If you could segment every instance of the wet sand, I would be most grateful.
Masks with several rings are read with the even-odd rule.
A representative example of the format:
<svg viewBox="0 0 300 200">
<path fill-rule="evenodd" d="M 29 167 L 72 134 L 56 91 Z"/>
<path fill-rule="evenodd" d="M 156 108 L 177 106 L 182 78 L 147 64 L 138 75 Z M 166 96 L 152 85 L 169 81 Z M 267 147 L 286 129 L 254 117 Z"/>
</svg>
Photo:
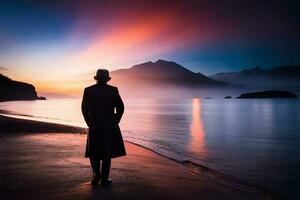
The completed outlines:
<svg viewBox="0 0 300 200">
<path fill-rule="evenodd" d="M 84 158 L 84 154 L 86 135 L 77 133 L 86 133 L 85 129 L 62 125 L 11 118 L 0 116 L 0 199 L 127 199 L 230 199 L 262 199 L 263 197 L 239 191 L 231 187 L 227 187 L 208 177 L 196 174 L 188 167 L 159 155 L 151 151 L 136 145 L 126 142 L 127 156 L 119 158 L 113 159 L 112 163 L 111 176 L 114 182 L 110 187 L 91 187 L 89 183 L 91 172 L 88 160 Z"/>
</svg>

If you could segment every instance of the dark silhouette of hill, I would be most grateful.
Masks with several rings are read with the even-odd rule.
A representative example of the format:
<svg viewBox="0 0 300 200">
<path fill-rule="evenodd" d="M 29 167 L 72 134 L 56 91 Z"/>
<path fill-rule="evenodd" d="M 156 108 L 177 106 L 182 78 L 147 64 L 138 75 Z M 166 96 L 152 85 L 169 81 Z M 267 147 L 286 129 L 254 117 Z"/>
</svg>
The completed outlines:
<svg viewBox="0 0 300 200">
<path fill-rule="evenodd" d="M 1 74 L 0 75 L 0 101 L 4 101 L 21 100 L 34 100 L 45 99 L 45 97 L 40 97 L 38 96 L 34 86 L 30 84 L 22 82 L 15 81 Z"/>
<path fill-rule="evenodd" d="M 270 90 L 268 91 L 254 92 L 241 94 L 238 98 L 297 98 L 297 95 L 291 92 L 287 91 L 280 91 Z"/>
<path fill-rule="evenodd" d="M 283 66 L 272 68 L 274 69 L 265 70 L 259 67 L 257 67 L 250 69 L 246 69 L 238 72 L 220 73 L 214 75 L 209 77 L 218 81 L 222 81 L 231 85 L 237 86 L 241 86 L 250 88 L 271 89 L 284 89 L 300 91 L 300 66 L 296 65 L 290 65 L 288 66 Z"/>
<path fill-rule="evenodd" d="M 195 73 L 174 62 L 172 62 L 161 60 L 156 61 L 158 62 L 148 62 L 136 65 L 128 69 L 122 69 L 111 72 L 112 78 L 113 76 L 112 82 L 118 85 L 122 86 L 126 85 L 134 88 L 139 87 L 162 87 L 169 86 L 184 87 L 195 88 L 214 87 L 218 87 L 226 85 L 221 82 L 213 80 L 210 78 L 200 73 Z"/>
</svg>

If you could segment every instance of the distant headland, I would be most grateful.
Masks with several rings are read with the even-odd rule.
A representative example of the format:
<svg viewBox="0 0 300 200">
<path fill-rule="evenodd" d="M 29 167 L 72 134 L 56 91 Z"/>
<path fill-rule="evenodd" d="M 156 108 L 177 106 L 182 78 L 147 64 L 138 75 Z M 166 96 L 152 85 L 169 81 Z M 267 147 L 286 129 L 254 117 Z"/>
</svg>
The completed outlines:
<svg viewBox="0 0 300 200">
<path fill-rule="evenodd" d="M 242 94 L 238 97 L 236 98 L 297 98 L 297 95 L 291 92 L 287 91 L 271 90 L 267 90 L 269 91 L 262 91 L 258 92 L 246 93 Z"/>
<path fill-rule="evenodd" d="M 32 84 L 16 81 L 9 78 L 1 74 L 0 75 L 0 102 L 2 101 L 6 101 L 25 100 L 46 100 L 46 97 L 42 97 L 38 96 L 34 86 Z"/>
</svg>

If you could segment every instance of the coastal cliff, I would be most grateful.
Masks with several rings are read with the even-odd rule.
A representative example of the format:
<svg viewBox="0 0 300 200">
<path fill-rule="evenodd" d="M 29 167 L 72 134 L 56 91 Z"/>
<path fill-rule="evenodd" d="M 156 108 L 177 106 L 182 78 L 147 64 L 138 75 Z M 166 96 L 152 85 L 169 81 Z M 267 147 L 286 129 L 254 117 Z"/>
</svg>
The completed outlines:
<svg viewBox="0 0 300 200">
<path fill-rule="evenodd" d="M 15 81 L 1 74 L 0 75 L 0 101 L 5 101 L 24 100 L 46 100 L 46 98 L 44 97 L 40 97 L 38 96 L 34 86 L 31 84 L 26 83 L 17 81 Z"/>
</svg>

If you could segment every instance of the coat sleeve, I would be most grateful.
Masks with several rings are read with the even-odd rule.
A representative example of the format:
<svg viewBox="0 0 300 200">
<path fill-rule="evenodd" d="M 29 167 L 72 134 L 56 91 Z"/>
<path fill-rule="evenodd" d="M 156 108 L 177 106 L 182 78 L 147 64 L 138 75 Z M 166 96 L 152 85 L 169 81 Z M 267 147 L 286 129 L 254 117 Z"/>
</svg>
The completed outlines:
<svg viewBox="0 0 300 200">
<path fill-rule="evenodd" d="M 86 89 L 85 88 L 82 100 L 81 109 L 83 116 L 85 121 L 88 126 L 90 125 L 90 112 L 88 108 L 88 104 L 87 95 Z"/>
<path fill-rule="evenodd" d="M 119 92 L 117 88 L 116 90 L 116 95 L 117 93 L 115 100 L 115 102 L 116 114 L 115 114 L 117 122 L 119 123 L 120 122 L 124 112 L 124 104 L 120 95 L 119 96 Z"/>
</svg>

